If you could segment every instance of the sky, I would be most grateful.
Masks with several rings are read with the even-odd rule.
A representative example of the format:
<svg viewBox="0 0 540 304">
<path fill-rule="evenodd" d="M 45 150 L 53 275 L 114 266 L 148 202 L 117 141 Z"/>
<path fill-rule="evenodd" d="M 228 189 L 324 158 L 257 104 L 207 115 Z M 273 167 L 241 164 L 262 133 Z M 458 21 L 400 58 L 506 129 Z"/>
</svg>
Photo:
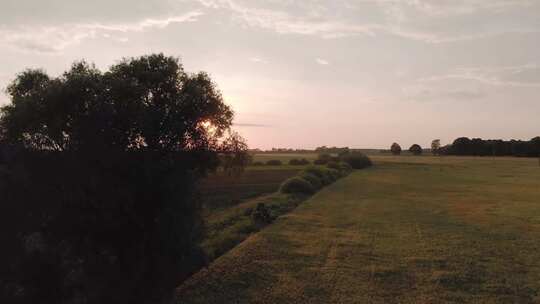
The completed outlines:
<svg viewBox="0 0 540 304">
<path fill-rule="evenodd" d="M 77 60 L 84 59 L 104 70 L 122 58 L 157 53 L 178 57 L 188 72 L 207 71 L 215 81 L 226 101 L 235 111 L 235 129 L 247 139 L 250 147 L 267 149 L 272 147 L 311 148 L 323 145 L 362 148 L 388 148 L 393 141 L 407 148 L 415 142 L 427 148 L 433 139 L 440 139 L 444 145 L 461 136 L 510 139 L 529 139 L 540 134 L 540 0 L 302 0 L 92 0 L 0 0 L 0 88 L 4 89 L 17 74 L 28 68 L 41 68 L 53 75 L 59 75 Z M 9 103 L 8 95 L 0 93 L 0 104 Z"/>
</svg>

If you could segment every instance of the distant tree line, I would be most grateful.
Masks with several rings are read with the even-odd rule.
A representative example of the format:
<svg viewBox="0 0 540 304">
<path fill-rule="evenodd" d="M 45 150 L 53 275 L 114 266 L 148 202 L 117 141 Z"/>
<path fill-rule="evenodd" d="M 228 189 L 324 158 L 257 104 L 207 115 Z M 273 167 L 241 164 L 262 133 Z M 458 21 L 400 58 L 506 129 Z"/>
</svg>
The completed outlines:
<svg viewBox="0 0 540 304">
<path fill-rule="evenodd" d="M 505 156 L 528 157 L 538 157 L 540 154 L 540 137 L 535 137 L 528 141 L 516 140 L 511 140 L 507 141 L 499 139 L 497 140 L 484 140 L 480 138 L 476 138 L 470 139 L 466 137 L 461 137 L 456 139 L 453 143 L 439 148 L 433 152 L 443 155 L 478 156 Z"/>
<path fill-rule="evenodd" d="M 332 146 L 334 147 L 320 146 L 322 147 L 317 147 L 315 150 L 316 153 L 321 154 L 337 154 L 337 155 L 349 153 L 350 151 L 349 147 L 338 147 Z"/>
</svg>

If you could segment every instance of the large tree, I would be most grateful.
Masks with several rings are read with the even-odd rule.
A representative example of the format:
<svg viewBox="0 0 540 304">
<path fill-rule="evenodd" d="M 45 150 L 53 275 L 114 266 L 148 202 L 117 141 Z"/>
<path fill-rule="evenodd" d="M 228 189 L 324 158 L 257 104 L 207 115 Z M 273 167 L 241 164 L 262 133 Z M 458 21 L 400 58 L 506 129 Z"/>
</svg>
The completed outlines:
<svg viewBox="0 0 540 304">
<path fill-rule="evenodd" d="M 19 75 L 7 89 L 12 102 L 1 109 L 0 128 L 0 148 L 18 153 L 0 153 L 0 165 L 6 164 L 0 175 L 0 199 L 8 212 L 2 212 L 3 233 L 12 236 L 8 258 L 11 263 L 7 269 L 0 269 L 12 275 L 3 296 L 15 301 L 49 303 L 79 302 L 83 303 L 156 303 L 183 278 L 202 264 L 205 260 L 197 246 L 202 227 L 195 185 L 197 178 L 216 167 L 219 155 L 244 154 L 247 148 L 238 134 L 226 139 L 232 125 L 233 113 L 208 75 L 204 73 L 190 74 L 185 72 L 178 59 L 158 54 L 122 60 L 103 73 L 87 62 L 77 62 L 66 72 L 58 77 L 52 77 L 40 70 L 27 70 Z M 226 156 L 232 160 L 228 166 L 246 163 L 244 156 Z"/>
<path fill-rule="evenodd" d="M 106 73 L 102 73 L 93 66 L 85 62 L 75 63 L 70 70 L 59 77 L 53 79 L 41 70 L 28 70 L 19 75 L 8 88 L 12 103 L 2 108 L 2 138 L 9 143 L 19 143 L 28 148 L 40 150 L 71 151 L 109 150 L 126 151 L 155 151 L 168 152 L 192 150 L 207 150 L 216 148 L 217 140 L 232 124 L 233 112 L 223 101 L 222 96 L 206 73 L 187 74 L 177 59 L 159 54 L 133 59 L 126 59 L 113 66 Z"/>
</svg>

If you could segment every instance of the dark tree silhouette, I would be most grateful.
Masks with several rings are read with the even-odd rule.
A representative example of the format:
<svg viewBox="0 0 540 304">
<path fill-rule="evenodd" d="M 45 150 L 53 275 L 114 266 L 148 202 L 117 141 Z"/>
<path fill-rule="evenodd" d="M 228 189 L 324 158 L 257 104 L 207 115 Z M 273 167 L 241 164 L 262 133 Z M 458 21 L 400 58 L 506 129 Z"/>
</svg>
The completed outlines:
<svg viewBox="0 0 540 304">
<path fill-rule="evenodd" d="M 437 155 L 438 155 L 440 151 L 441 145 L 440 139 L 436 139 L 432 141 L 431 146 L 431 150 L 432 154 Z"/>
<path fill-rule="evenodd" d="M 409 152 L 415 155 L 420 155 L 422 154 L 422 150 L 421 146 L 417 144 L 413 144 L 409 149 Z"/>
<path fill-rule="evenodd" d="M 540 153 L 540 137 L 536 137 L 528 141 L 515 140 L 505 141 L 499 139 L 497 140 L 485 140 L 478 138 L 471 139 L 464 137 L 460 137 L 453 142 L 453 144 L 440 148 L 440 154 L 453 155 L 487 156 L 506 156 L 529 157 L 538 157 Z"/>
<path fill-rule="evenodd" d="M 1 296 L 8 302 L 61 303 L 157 303 L 167 296 L 180 281 L 205 262 L 197 243 L 202 231 L 202 223 L 196 198 L 195 180 L 219 164 L 218 155 L 229 155 L 230 163 L 244 165 L 247 146 L 237 134 L 224 140 L 232 123 L 233 113 L 208 75 L 204 73 L 188 74 L 176 58 L 158 54 L 123 60 L 104 73 L 84 61 L 76 63 L 60 77 L 51 77 L 41 70 L 28 70 L 20 74 L 7 89 L 12 103 L 1 108 L 0 129 L 0 192 L 2 233 L 10 236 L 1 258 L 11 263 L 0 269 L 10 280 L 2 282 Z"/>
<path fill-rule="evenodd" d="M 400 155 L 402 150 L 399 144 L 397 143 L 393 143 L 391 146 L 390 150 L 393 155 Z"/>
</svg>

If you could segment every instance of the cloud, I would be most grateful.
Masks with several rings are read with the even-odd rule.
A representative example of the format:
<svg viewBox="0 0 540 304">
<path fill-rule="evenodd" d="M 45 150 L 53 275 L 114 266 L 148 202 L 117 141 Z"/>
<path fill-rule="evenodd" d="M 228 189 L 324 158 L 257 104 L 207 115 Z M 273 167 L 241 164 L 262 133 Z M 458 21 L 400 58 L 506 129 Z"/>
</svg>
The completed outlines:
<svg viewBox="0 0 540 304">
<path fill-rule="evenodd" d="M 447 74 L 442 75 L 438 75 L 422 78 L 417 81 L 424 83 L 437 82 L 451 80 L 470 80 L 479 82 L 484 84 L 496 86 L 529 87 L 540 87 L 540 65 L 533 63 L 516 66 L 490 67 L 465 67 L 457 68 Z"/>
<path fill-rule="evenodd" d="M 403 92 L 407 98 L 422 101 L 457 101 L 472 100 L 481 99 L 485 97 L 485 93 L 477 89 L 461 88 L 456 89 L 440 88 L 433 87 L 422 85 L 411 85 L 403 88 Z"/>
<path fill-rule="evenodd" d="M 458 26 L 453 26 L 464 20 L 449 23 L 447 19 L 483 13 L 494 13 L 501 14 L 512 9 L 532 6 L 539 3 L 529 0 L 459 0 L 451 1 L 445 0 L 437 1 L 415 0 L 366 0 L 360 3 L 344 2 L 326 2 L 304 1 L 300 2 L 282 1 L 263 2 L 259 1 L 223 0 L 197 0 L 205 7 L 209 9 L 218 9 L 230 11 L 233 15 L 235 20 L 248 27 L 255 27 L 273 31 L 282 34 L 314 35 L 329 39 L 359 35 L 373 37 L 381 34 L 390 35 L 430 44 L 450 43 L 482 39 L 507 34 L 536 34 L 540 32 L 536 23 L 528 26 L 509 27 L 505 29 L 501 28 L 496 24 L 492 26 L 475 26 L 464 31 Z M 367 17 L 359 18 L 357 13 L 364 11 L 360 5 L 367 5 L 371 4 L 376 6 L 371 8 L 376 13 L 377 8 L 387 19 L 367 22 Z"/>
<path fill-rule="evenodd" d="M 480 12 L 494 12 L 496 13 L 515 8 L 528 7 L 535 4 L 535 0 L 374 0 L 380 5 L 392 8 L 393 9 L 413 9 L 417 13 L 436 18 L 453 16 L 468 15 Z"/>
<path fill-rule="evenodd" d="M 258 57 L 252 57 L 248 59 L 250 60 L 249 61 L 256 63 L 264 63 L 264 64 L 268 63 L 268 61 Z"/>
<path fill-rule="evenodd" d="M 153 29 L 163 29 L 173 24 L 196 21 L 203 13 L 197 11 L 193 11 L 182 15 L 158 19 L 147 18 L 138 22 L 126 23 L 97 23 L 75 24 L 66 24 L 58 26 L 21 26 L 9 29 L 0 29 L 0 44 L 10 46 L 24 51 L 40 53 L 58 53 L 71 46 L 76 45 L 87 39 L 93 39 L 99 36 L 116 40 L 122 42 L 128 42 L 128 37 L 119 37 L 111 35 L 110 33 L 124 33 L 142 32 Z"/>
<path fill-rule="evenodd" d="M 320 65 L 329 65 L 330 63 L 326 60 L 320 58 L 316 58 L 316 63 Z"/>
</svg>

